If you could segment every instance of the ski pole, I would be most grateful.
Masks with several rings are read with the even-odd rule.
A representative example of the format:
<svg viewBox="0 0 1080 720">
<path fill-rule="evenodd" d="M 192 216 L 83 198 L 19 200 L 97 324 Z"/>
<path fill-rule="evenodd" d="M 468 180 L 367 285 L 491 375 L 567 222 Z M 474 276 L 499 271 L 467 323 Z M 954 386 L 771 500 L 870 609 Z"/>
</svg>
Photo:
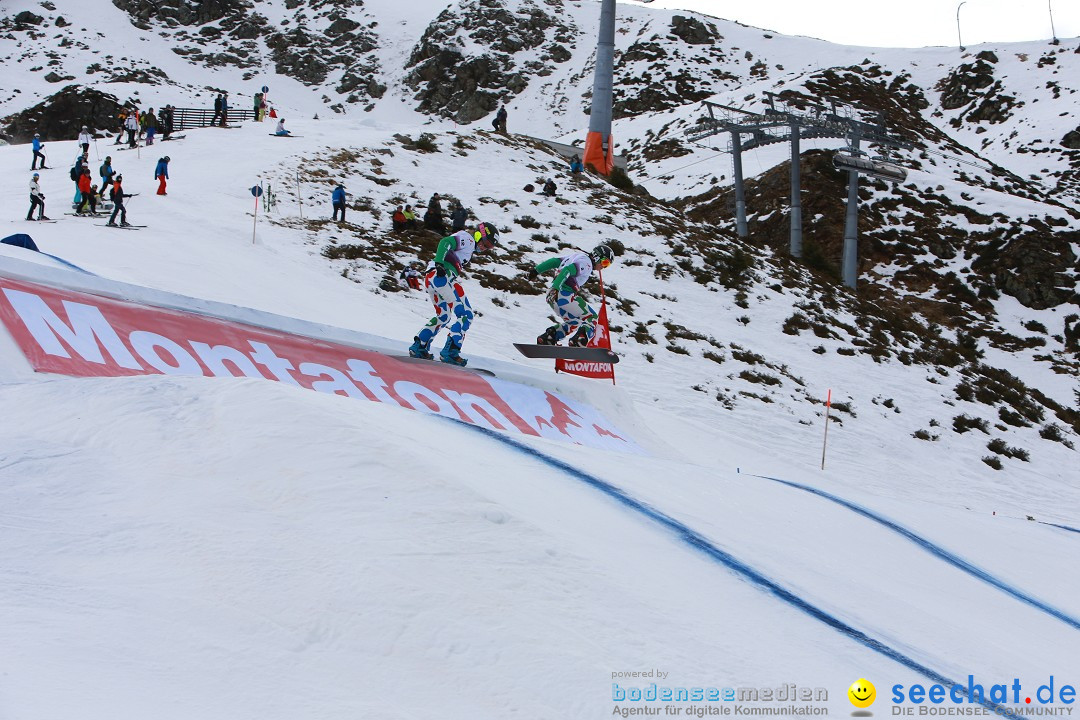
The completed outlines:
<svg viewBox="0 0 1080 720">
<path fill-rule="evenodd" d="M 98 145 L 96 135 L 94 138 L 94 143 L 96 159 L 100 162 L 101 159 Z"/>
<path fill-rule="evenodd" d="M 821 469 L 824 470 L 825 464 L 825 459 L 827 440 L 827 435 L 829 416 L 831 405 L 831 388 L 828 392 L 826 404 L 825 423 Z"/>
<path fill-rule="evenodd" d="M 299 204 L 300 218 L 303 219 L 302 208 L 302 199 L 300 190 L 300 186 L 299 173 L 297 169 L 296 173 L 297 195 Z"/>
</svg>

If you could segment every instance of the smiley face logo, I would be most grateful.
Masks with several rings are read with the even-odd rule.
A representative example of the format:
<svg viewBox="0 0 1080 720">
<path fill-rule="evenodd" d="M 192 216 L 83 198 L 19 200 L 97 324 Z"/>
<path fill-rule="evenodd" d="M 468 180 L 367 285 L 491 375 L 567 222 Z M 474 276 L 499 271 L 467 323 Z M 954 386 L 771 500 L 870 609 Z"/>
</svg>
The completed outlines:
<svg viewBox="0 0 1080 720">
<path fill-rule="evenodd" d="M 848 692 L 849 699 L 854 706 L 858 708 L 866 708 L 873 704 L 876 698 L 876 690 L 873 684 L 862 677 L 849 687 Z"/>
</svg>

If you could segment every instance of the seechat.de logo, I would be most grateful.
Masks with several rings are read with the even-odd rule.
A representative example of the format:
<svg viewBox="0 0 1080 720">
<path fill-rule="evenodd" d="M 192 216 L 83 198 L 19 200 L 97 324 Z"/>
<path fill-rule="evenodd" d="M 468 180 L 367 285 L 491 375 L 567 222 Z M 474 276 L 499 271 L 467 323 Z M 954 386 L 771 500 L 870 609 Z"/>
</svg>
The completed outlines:
<svg viewBox="0 0 1080 720">
<path fill-rule="evenodd" d="M 876 699 L 876 690 L 873 684 L 861 677 L 848 688 L 848 697 L 851 703 L 857 708 L 864 709 L 873 704 Z"/>
</svg>

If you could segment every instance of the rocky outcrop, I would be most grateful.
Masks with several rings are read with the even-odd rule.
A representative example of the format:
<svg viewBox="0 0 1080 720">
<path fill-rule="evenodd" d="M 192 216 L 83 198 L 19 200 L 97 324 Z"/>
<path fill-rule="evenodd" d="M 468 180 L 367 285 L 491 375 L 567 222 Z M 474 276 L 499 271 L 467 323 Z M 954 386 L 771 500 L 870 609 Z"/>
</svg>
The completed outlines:
<svg viewBox="0 0 1080 720">
<path fill-rule="evenodd" d="M 162 22 L 169 24 L 173 23 L 186 26 L 201 25 L 218 21 L 228 16 L 242 14 L 253 7 L 251 0 L 200 0 L 196 2 L 189 0 L 113 0 L 114 5 L 127 13 L 135 20 L 145 23 L 152 21 Z"/>
<path fill-rule="evenodd" d="M 1054 233 L 1051 227 L 1039 220 L 1032 220 L 1027 223 L 1027 232 L 1012 240 L 996 254 L 988 268 L 1001 291 L 1016 298 L 1024 306 L 1038 310 L 1061 306 L 1071 300 L 1075 302 L 1075 291 L 1063 287 L 1062 279 L 1077 266 L 1077 259 L 1072 250 L 1072 244 L 1080 242 L 1080 231 Z"/>
<path fill-rule="evenodd" d="M 495 111 L 498 105 L 527 88 L 531 76 L 543 76 L 551 73 L 550 66 L 570 59 L 571 55 L 567 48 L 575 45 L 576 30 L 563 22 L 562 0 L 549 0 L 547 10 L 531 0 L 505 5 L 497 0 L 476 0 L 443 11 L 427 29 L 412 53 L 406 67 L 412 69 L 405 82 L 415 90 L 420 111 L 452 118 L 459 123 L 473 122 Z M 527 50 L 539 52 L 539 59 L 520 63 L 514 55 Z M 483 50 L 466 52 L 465 47 L 479 47 Z"/>
<path fill-rule="evenodd" d="M 676 15 L 672 18 L 671 29 L 672 34 L 688 44 L 713 44 L 723 39 L 716 27 L 711 23 L 707 24 L 696 18 Z"/>
<path fill-rule="evenodd" d="M 69 85 L 40 103 L 24 111 L 0 120 L 6 141 L 20 143 L 29 142 L 35 133 L 39 133 L 44 140 L 75 139 L 84 124 L 94 130 L 111 129 L 116 125 L 116 118 L 121 108 L 121 104 L 116 97 L 91 88 Z"/>
<path fill-rule="evenodd" d="M 1067 133 L 1062 140 L 1061 144 L 1068 149 L 1073 150 L 1080 150 L 1080 125 L 1077 128 Z"/>
<path fill-rule="evenodd" d="M 252 10 L 257 6 L 250 0 L 113 0 L 115 5 L 129 13 L 133 23 L 143 28 L 155 22 L 175 28 L 173 52 L 193 63 L 212 67 L 231 66 L 256 69 L 269 60 L 277 72 L 294 78 L 307 85 L 322 85 L 334 71 L 343 71 L 343 78 L 336 91 L 348 95 L 347 101 L 356 102 L 363 96 L 379 98 L 386 88 L 377 81 L 379 67 L 373 55 L 377 45 L 376 35 L 359 21 L 353 8 L 363 8 L 362 0 L 314 0 L 304 3 L 288 0 L 285 7 L 296 12 L 279 26 L 273 25 L 261 14 Z"/>
</svg>

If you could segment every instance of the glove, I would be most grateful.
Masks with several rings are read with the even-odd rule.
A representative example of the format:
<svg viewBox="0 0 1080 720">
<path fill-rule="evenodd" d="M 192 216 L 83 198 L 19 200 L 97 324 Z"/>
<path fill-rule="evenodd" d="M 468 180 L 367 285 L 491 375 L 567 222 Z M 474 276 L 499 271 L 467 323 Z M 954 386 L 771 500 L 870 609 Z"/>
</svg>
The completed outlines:
<svg viewBox="0 0 1080 720">
<path fill-rule="evenodd" d="M 547 292 L 546 296 L 546 300 L 549 305 L 555 305 L 559 293 L 558 289 L 553 287 Z"/>
<path fill-rule="evenodd" d="M 528 275 L 529 279 L 535 279 L 537 278 L 539 274 L 535 266 L 529 270 L 529 271 Z"/>
<path fill-rule="evenodd" d="M 435 273 L 437 277 L 446 277 L 447 272 L 445 267 L 441 264 L 437 263 L 435 267 Z"/>
</svg>

